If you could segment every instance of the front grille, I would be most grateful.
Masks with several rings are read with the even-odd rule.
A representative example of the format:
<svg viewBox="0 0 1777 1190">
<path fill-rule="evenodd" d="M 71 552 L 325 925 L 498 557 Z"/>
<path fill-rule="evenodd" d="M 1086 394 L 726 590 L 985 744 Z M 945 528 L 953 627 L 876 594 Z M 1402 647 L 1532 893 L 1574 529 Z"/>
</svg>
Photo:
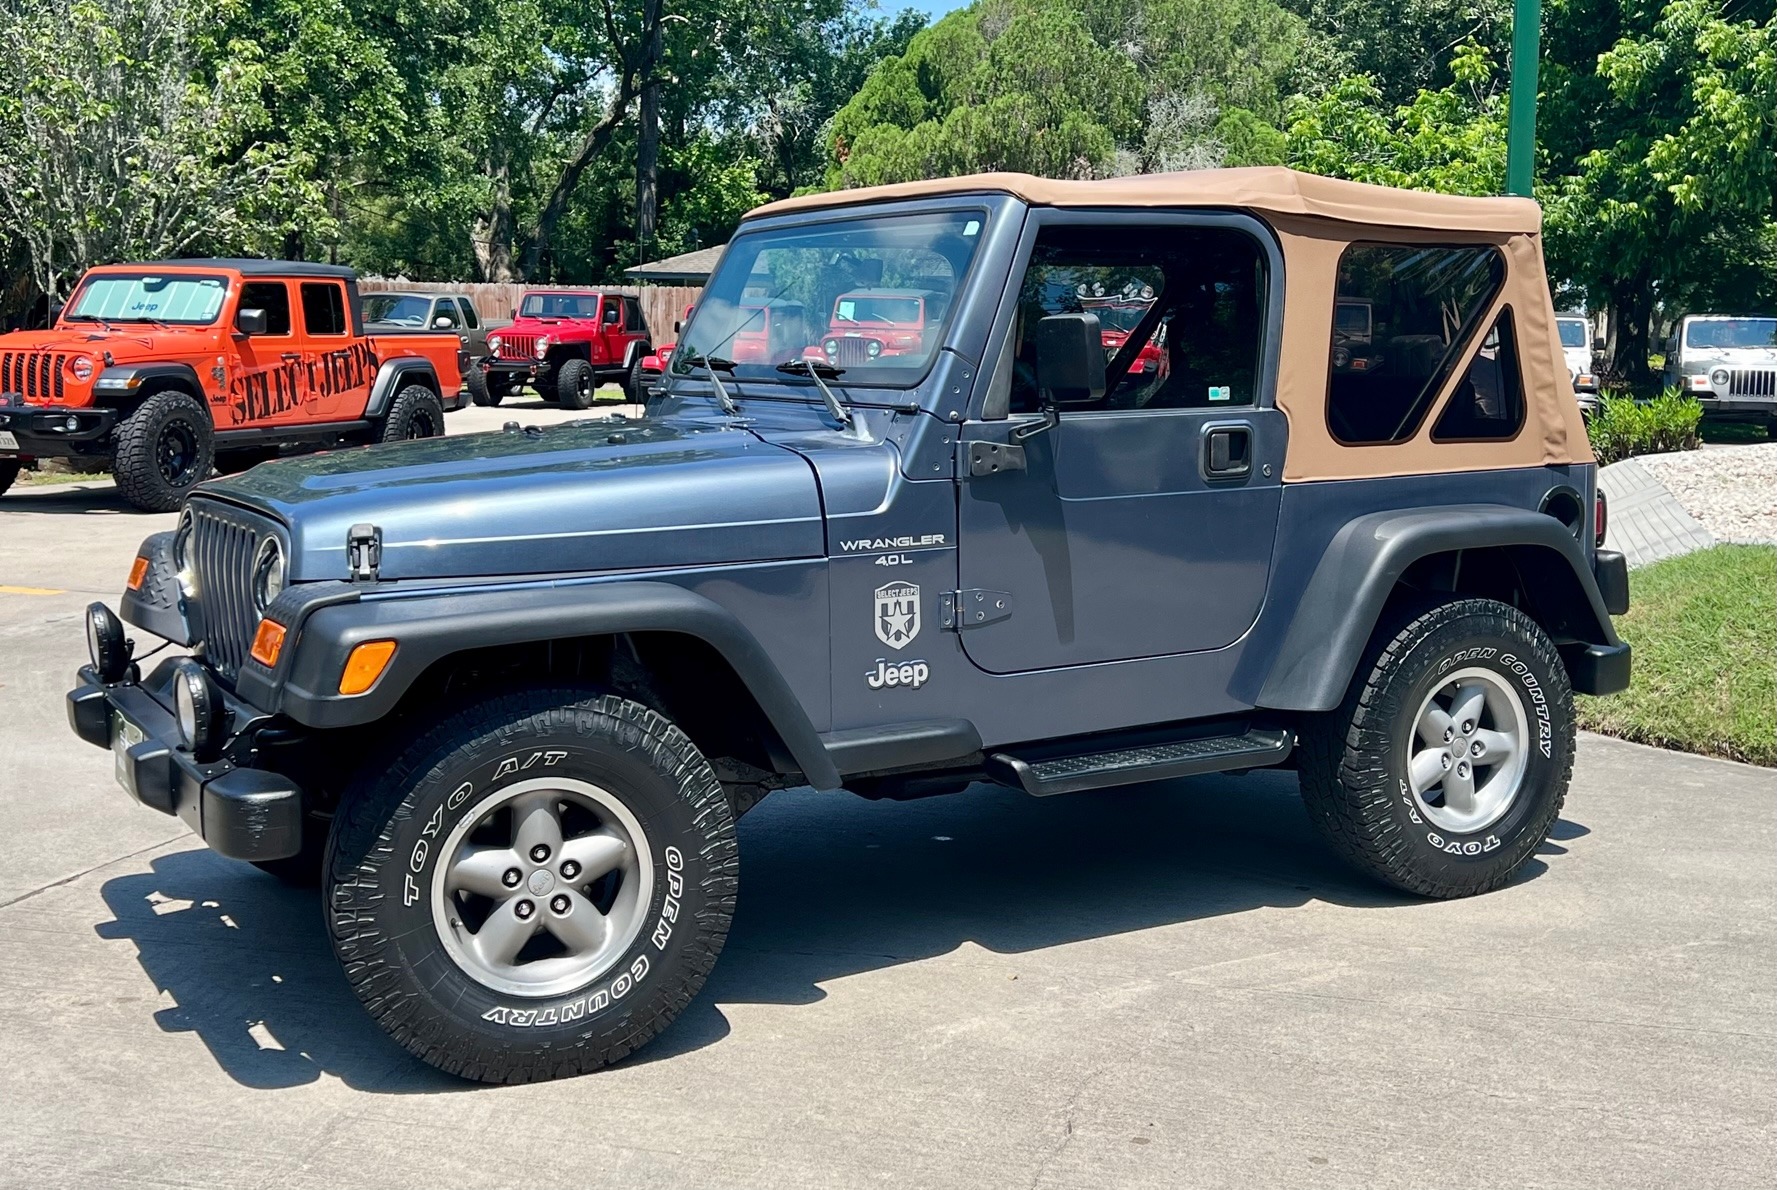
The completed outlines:
<svg viewBox="0 0 1777 1190">
<path fill-rule="evenodd" d="M 499 358 L 510 360 L 530 360 L 535 358 L 536 336 L 520 335 L 518 336 L 502 336 L 500 347 L 498 353 Z"/>
<path fill-rule="evenodd" d="M 203 653 L 219 672 L 231 680 L 245 661 L 260 618 L 252 598 L 252 571 L 255 554 L 261 542 L 274 531 L 266 519 L 208 500 L 192 500 L 189 506 L 192 519 L 189 552 L 203 624 Z"/>
<path fill-rule="evenodd" d="M 46 403 L 63 399 L 65 380 L 64 366 L 68 357 L 63 353 L 7 351 L 0 353 L 0 393 L 20 393 L 29 402 Z"/>
<path fill-rule="evenodd" d="M 836 354 L 837 358 L 832 361 L 835 365 L 845 367 L 862 366 L 870 363 L 873 359 L 869 352 L 869 346 L 874 340 L 857 337 L 842 337 L 837 340 L 838 350 Z"/>
<path fill-rule="evenodd" d="M 1777 397 L 1777 369 L 1734 369 L 1730 373 L 1729 397 Z"/>
</svg>

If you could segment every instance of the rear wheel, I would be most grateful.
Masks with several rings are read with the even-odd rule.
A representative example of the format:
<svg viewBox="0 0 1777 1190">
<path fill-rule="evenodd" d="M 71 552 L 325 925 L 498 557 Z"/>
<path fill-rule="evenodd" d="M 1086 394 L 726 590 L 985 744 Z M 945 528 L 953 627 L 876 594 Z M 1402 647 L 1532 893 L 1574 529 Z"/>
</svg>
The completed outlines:
<svg viewBox="0 0 1777 1190">
<path fill-rule="evenodd" d="M 723 946 L 735 903 L 737 854 L 732 813 L 714 771 L 688 738 L 660 715 L 628 699 L 573 690 L 541 690 L 502 695 L 466 709 L 413 744 L 392 766 L 346 796 L 336 816 L 327 858 L 328 927 L 348 980 L 372 1016 L 405 1048 L 440 1069 L 481 1081 L 517 1083 L 584 1073 L 625 1057 L 666 1027 L 698 991 Z"/>
<path fill-rule="evenodd" d="M 1404 890 L 1428 897 L 1451 898 L 1487 892 L 1509 881 L 1546 838 L 1560 811 L 1571 772 L 1575 730 L 1570 683 L 1555 646 L 1537 624 L 1515 608 L 1491 600 L 1469 599 L 1444 603 L 1410 616 L 1374 641 L 1342 706 L 1307 723 L 1302 733 L 1301 784 L 1311 816 L 1335 850 L 1364 872 Z"/>
<path fill-rule="evenodd" d="M 627 401 L 631 403 L 642 403 L 646 398 L 646 379 L 643 372 L 642 363 L 645 352 L 638 350 L 625 376 L 623 387 Z"/>
<path fill-rule="evenodd" d="M 558 404 L 565 409 L 583 410 L 590 407 L 595 384 L 592 368 L 588 360 L 575 358 L 563 361 L 556 371 L 556 391 Z"/>
<path fill-rule="evenodd" d="M 21 461 L 14 459 L 2 459 L 0 463 L 0 495 L 4 494 L 16 480 L 22 468 Z"/>
<path fill-rule="evenodd" d="M 204 407 L 186 392 L 168 390 L 150 396 L 116 429 L 113 470 L 118 490 L 132 506 L 145 511 L 164 512 L 177 510 L 190 490 L 210 475 L 214 461 L 213 433 Z"/>
<path fill-rule="evenodd" d="M 442 404 L 437 395 L 424 385 L 412 384 L 400 390 L 392 402 L 380 429 L 379 440 L 383 443 L 441 436 L 444 432 L 444 412 Z"/>
</svg>

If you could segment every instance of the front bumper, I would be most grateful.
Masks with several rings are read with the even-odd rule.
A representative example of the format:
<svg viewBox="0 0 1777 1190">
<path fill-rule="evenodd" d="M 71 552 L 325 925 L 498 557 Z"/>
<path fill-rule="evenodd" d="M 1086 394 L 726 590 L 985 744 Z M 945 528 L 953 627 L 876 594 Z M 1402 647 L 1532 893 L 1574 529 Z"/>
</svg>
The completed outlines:
<svg viewBox="0 0 1777 1190">
<path fill-rule="evenodd" d="M 1705 391 L 1693 393 L 1702 407 L 1705 417 L 1716 417 L 1735 420 L 1760 420 L 1771 417 L 1777 417 L 1777 397 L 1725 397 Z"/>
<path fill-rule="evenodd" d="M 18 447 L 0 447 L 0 456 L 10 455 L 43 458 L 109 455 L 111 448 L 111 435 L 117 420 L 117 411 L 110 408 L 0 404 L 0 433 L 11 435 Z M 68 429 L 71 420 L 76 428 Z"/>
<path fill-rule="evenodd" d="M 201 762 L 182 746 L 172 707 L 172 661 L 166 661 L 144 680 L 132 676 L 108 686 L 89 665 L 79 670 L 78 685 L 65 696 L 70 726 L 82 740 L 113 752 L 116 780 L 136 802 L 183 820 L 211 849 L 230 858 L 261 862 L 294 856 L 300 851 L 303 832 L 302 790 L 281 774 L 237 764 L 226 756 L 214 762 Z M 224 702 L 237 728 L 265 718 L 264 714 L 224 693 Z"/>
</svg>

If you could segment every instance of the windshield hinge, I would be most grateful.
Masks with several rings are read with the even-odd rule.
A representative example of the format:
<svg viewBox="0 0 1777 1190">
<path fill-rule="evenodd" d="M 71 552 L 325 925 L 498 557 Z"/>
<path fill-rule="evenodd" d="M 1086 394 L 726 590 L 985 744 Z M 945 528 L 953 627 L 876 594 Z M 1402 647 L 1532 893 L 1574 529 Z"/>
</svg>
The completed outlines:
<svg viewBox="0 0 1777 1190">
<path fill-rule="evenodd" d="M 378 574 L 382 544 L 381 530 L 377 525 L 360 523 L 352 526 L 348 531 L 347 545 L 349 577 L 351 581 L 376 581 Z"/>
<path fill-rule="evenodd" d="M 959 630 L 981 626 L 1008 618 L 1012 613 L 1012 598 L 1009 592 L 980 589 L 967 589 L 942 593 L 940 597 L 941 628 Z"/>
</svg>

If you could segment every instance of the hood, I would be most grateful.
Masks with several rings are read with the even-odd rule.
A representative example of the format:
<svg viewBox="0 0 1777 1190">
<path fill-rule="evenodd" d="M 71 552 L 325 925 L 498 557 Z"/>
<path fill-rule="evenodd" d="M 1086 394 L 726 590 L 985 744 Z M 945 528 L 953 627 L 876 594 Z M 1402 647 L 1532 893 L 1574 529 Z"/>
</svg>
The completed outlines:
<svg viewBox="0 0 1777 1190">
<path fill-rule="evenodd" d="M 39 331 L 22 331 L 0 336 L 0 351 L 45 351 L 88 354 L 97 362 L 108 352 L 116 364 L 161 360 L 188 350 L 205 350 L 208 345 L 205 341 L 215 332 L 214 326 L 171 327 L 164 329 L 138 324 L 111 324 L 113 328 L 109 333 L 96 324 Z"/>
<path fill-rule="evenodd" d="M 355 524 L 374 524 L 382 531 L 381 577 L 389 579 L 515 575 L 721 564 L 820 556 L 825 548 L 821 505 L 812 469 L 799 455 L 740 429 L 599 421 L 533 432 L 497 432 L 390 444 L 271 462 L 198 490 L 270 513 L 289 527 L 292 580 L 345 578 L 347 533 Z"/>
</svg>

